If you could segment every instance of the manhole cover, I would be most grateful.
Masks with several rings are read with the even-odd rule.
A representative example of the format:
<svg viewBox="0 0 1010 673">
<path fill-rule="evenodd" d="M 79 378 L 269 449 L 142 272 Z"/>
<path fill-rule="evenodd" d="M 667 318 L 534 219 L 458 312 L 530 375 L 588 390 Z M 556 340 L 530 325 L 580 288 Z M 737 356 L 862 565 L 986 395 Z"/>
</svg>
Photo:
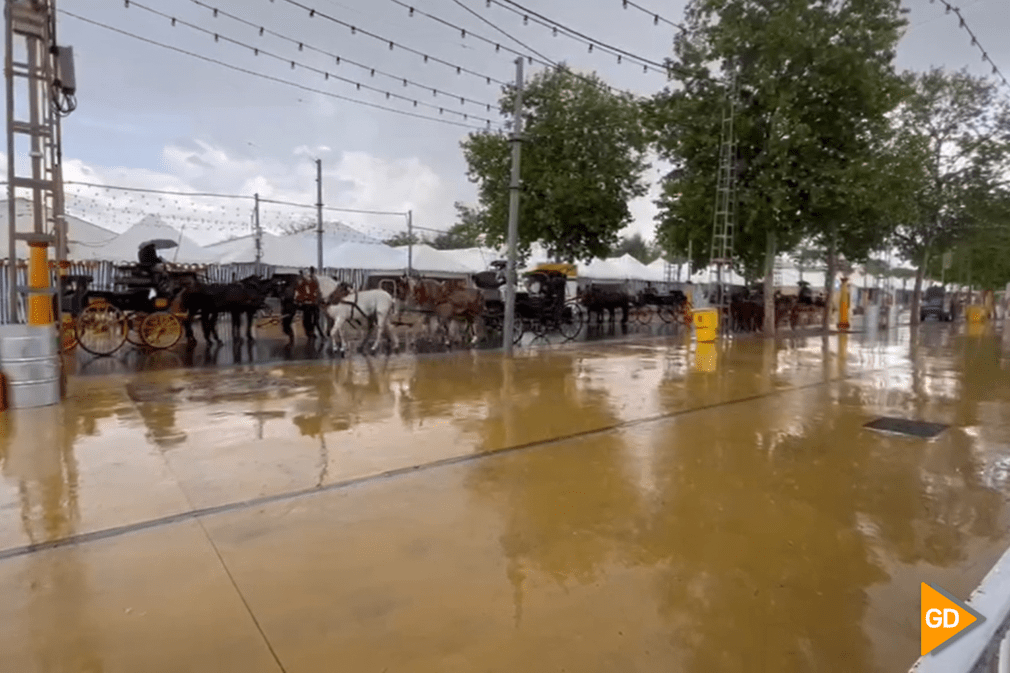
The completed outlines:
<svg viewBox="0 0 1010 673">
<path fill-rule="evenodd" d="M 943 424 L 891 417 L 882 417 L 865 424 L 864 427 L 877 431 L 925 439 L 933 439 L 949 427 Z"/>
</svg>

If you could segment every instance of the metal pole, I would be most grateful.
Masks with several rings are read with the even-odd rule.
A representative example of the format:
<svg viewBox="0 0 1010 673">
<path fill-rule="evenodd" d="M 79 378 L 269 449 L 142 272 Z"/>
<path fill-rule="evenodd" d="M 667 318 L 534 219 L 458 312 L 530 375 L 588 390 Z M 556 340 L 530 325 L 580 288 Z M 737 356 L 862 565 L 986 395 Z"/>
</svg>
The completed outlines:
<svg viewBox="0 0 1010 673">
<path fill-rule="evenodd" d="M 523 56 L 516 59 L 516 91 L 514 105 L 512 144 L 512 159 L 509 208 L 507 274 L 503 334 L 503 345 L 506 357 L 512 358 L 514 352 L 513 341 L 513 324 L 515 316 L 515 291 L 516 267 L 520 186 L 520 162 L 522 119 L 523 69 Z"/>
<path fill-rule="evenodd" d="M 408 210 L 407 215 L 408 245 L 408 276 L 412 276 L 412 249 L 413 245 L 412 220 L 412 210 Z"/>
<path fill-rule="evenodd" d="M 256 251 L 256 270 L 258 276 L 261 271 L 260 267 L 262 258 L 262 231 L 260 221 L 260 201 L 258 193 L 254 193 L 254 205 L 253 220 Z"/>
<path fill-rule="evenodd" d="M 15 200 L 16 192 L 14 184 L 15 172 L 15 144 L 13 131 L 14 111 L 13 41 L 14 38 L 12 8 L 11 2 L 5 2 L 5 63 L 7 128 L 7 168 L 8 220 L 8 306 L 7 323 L 12 324 L 18 323 L 17 314 L 18 294 L 17 287 L 16 220 L 17 213 Z"/>
<path fill-rule="evenodd" d="M 321 159 L 316 159 L 317 169 L 317 250 L 318 272 L 321 276 L 323 272 L 323 213 L 322 190 L 322 170 Z"/>
</svg>

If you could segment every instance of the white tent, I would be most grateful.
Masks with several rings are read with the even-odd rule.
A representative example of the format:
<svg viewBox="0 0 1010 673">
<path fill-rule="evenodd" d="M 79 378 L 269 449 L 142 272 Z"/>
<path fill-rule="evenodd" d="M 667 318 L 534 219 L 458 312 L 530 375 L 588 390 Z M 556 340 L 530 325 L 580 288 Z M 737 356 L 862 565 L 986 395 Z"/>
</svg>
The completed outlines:
<svg viewBox="0 0 1010 673">
<path fill-rule="evenodd" d="M 452 258 L 467 268 L 472 272 L 479 272 L 489 270 L 491 262 L 497 260 L 504 260 L 505 256 L 497 251 L 487 248 L 478 248 L 459 249 L 448 251 Z"/>
<path fill-rule="evenodd" d="M 598 259 L 594 259 L 589 264 L 578 267 L 578 277 L 590 280 L 628 280 L 628 270 L 621 265 L 612 260 Z"/>
<path fill-rule="evenodd" d="M 212 263 L 216 261 L 213 254 L 162 221 L 156 216 L 148 216 L 105 244 L 87 247 L 78 244 L 71 250 L 70 260 L 88 260 L 137 263 L 139 247 L 142 243 L 154 239 L 169 239 L 177 242 L 177 247 L 159 251 L 160 256 L 168 262 L 187 263 Z"/>
<path fill-rule="evenodd" d="M 629 279 L 634 280 L 652 282 L 662 282 L 666 276 L 662 270 L 657 270 L 643 263 L 627 253 L 619 258 L 613 258 L 609 260 L 616 263 L 626 270 Z"/>
<path fill-rule="evenodd" d="M 441 251 L 426 245 L 422 244 L 413 246 L 411 261 L 411 268 L 423 273 L 432 273 L 460 275 L 468 275 L 472 273 L 471 269 L 453 258 L 455 251 Z M 396 248 L 404 254 L 405 260 L 408 253 L 407 245 Z"/>
<path fill-rule="evenodd" d="M 301 241 L 288 236 L 278 236 L 263 232 L 261 242 L 261 263 L 266 265 L 291 268 L 301 268 L 314 265 L 315 259 L 310 261 Z M 256 240 L 253 234 L 208 245 L 204 249 L 213 256 L 218 264 L 256 263 Z"/>
<path fill-rule="evenodd" d="M 66 218 L 69 250 L 71 259 L 80 258 L 76 253 L 78 247 L 88 248 L 103 245 L 116 237 L 117 233 L 86 221 L 67 213 Z M 33 230 L 33 203 L 29 200 L 20 198 L 15 200 L 17 230 L 23 232 L 29 232 Z M 3 199 L 0 203 L 0 236 L 0 257 L 8 258 L 8 238 L 7 233 L 8 212 L 7 201 Z M 20 258 L 27 258 L 28 250 L 26 245 L 20 244 L 17 249 Z M 49 257 L 55 257 L 51 251 Z"/>
<path fill-rule="evenodd" d="M 324 263 L 327 268 L 350 269 L 361 269 L 373 271 L 389 271 L 400 272 L 405 270 L 407 266 L 407 256 L 405 250 L 400 250 L 384 244 L 374 244 L 354 242 L 348 242 L 324 251 Z"/>
</svg>

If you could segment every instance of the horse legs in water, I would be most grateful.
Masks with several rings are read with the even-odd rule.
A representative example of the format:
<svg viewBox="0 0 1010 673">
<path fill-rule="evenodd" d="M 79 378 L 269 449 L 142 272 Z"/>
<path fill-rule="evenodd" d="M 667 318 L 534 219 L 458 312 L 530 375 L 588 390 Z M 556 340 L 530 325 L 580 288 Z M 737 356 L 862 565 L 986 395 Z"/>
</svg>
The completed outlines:
<svg viewBox="0 0 1010 673">
<path fill-rule="evenodd" d="M 330 329 L 331 352 L 337 352 L 337 339 L 339 336 L 340 346 L 339 350 L 342 355 L 346 353 L 346 344 L 343 333 L 343 326 L 346 319 L 342 311 L 335 316 L 331 316 L 333 319 L 333 323 Z"/>
<path fill-rule="evenodd" d="M 377 351 L 384 333 L 388 336 L 394 349 L 398 349 L 399 345 L 398 338 L 391 326 L 391 309 L 384 310 L 380 308 L 377 312 L 376 319 L 376 337 L 371 350 L 373 352 Z"/>
</svg>

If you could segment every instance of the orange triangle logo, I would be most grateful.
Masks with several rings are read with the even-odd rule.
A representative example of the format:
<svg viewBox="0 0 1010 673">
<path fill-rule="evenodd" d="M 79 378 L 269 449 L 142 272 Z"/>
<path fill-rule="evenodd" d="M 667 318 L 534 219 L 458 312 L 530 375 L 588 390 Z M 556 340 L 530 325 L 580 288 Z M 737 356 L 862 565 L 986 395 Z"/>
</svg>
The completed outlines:
<svg viewBox="0 0 1010 673">
<path fill-rule="evenodd" d="M 972 627 L 984 621 L 984 617 L 946 592 L 922 582 L 921 587 L 921 655 L 925 656 L 945 647 Z"/>
</svg>

